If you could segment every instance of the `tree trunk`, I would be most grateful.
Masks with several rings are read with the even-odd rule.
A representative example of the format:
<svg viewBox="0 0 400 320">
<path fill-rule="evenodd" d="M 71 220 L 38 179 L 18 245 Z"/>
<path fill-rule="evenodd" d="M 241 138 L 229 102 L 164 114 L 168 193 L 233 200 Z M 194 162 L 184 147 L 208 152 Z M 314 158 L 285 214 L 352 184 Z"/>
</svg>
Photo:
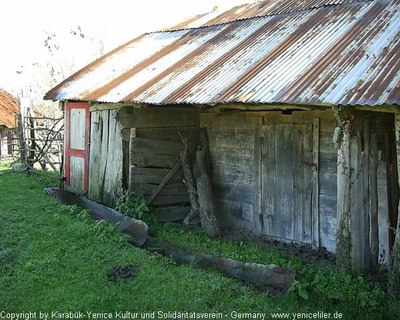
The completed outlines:
<svg viewBox="0 0 400 320">
<path fill-rule="evenodd" d="M 211 169 L 207 134 L 206 129 L 204 128 L 200 130 L 198 150 L 196 152 L 196 157 L 194 171 L 196 179 L 198 199 L 200 207 L 200 220 L 203 228 L 206 234 L 212 237 L 218 236 L 220 232 L 218 221 L 215 215 L 211 181 Z"/>
<path fill-rule="evenodd" d="M 391 254 L 389 264 L 389 273 L 388 288 L 391 293 L 396 296 L 400 294 L 400 202 L 399 204 L 397 223 L 395 236 L 395 240 Z M 395 114 L 395 131 L 396 139 L 397 161 L 397 167 L 399 174 L 399 184 L 400 182 L 400 114 Z"/>
<path fill-rule="evenodd" d="M 188 188 L 189 198 L 191 206 L 191 210 L 188 215 L 184 220 L 184 224 L 188 225 L 191 221 L 195 217 L 199 216 L 200 211 L 200 207 L 198 201 L 198 197 L 196 189 L 196 184 L 192 169 L 192 164 L 189 145 L 189 141 L 190 137 L 185 137 L 179 132 L 182 141 L 184 145 L 184 149 L 180 154 L 182 161 L 182 165 L 184 177 L 184 182 L 187 188 Z"/>
<path fill-rule="evenodd" d="M 344 271 L 342 272 L 350 273 L 352 268 L 351 249 L 351 244 L 350 221 L 351 216 L 350 189 L 350 121 L 346 121 L 342 123 L 341 140 L 338 145 L 338 159 L 337 188 L 338 192 L 337 201 L 337 218 L 336 257 L 336 261 L 338 269 Z"/>
</svg>

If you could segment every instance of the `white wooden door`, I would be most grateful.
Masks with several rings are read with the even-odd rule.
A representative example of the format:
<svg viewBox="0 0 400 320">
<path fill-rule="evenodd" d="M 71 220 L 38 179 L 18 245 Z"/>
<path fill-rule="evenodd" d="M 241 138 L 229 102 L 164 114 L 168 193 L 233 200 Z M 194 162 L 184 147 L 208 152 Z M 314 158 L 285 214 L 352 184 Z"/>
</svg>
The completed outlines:
<svg viewBox="0 0 400 320">
<path fill-rule="evenodd" d="M 65 188 L 70 191 L 81 194 L 86 193 L 88 186 L 88 168 L 89 138 L 89 132 L 90 116 L 88 103 L 84 102 L 67 102 L 65 112 L 66 129 L 65 138 L 66 142 L 65 151 L 65 175 L 66 179 L 65 184 Z"/>
</svg>

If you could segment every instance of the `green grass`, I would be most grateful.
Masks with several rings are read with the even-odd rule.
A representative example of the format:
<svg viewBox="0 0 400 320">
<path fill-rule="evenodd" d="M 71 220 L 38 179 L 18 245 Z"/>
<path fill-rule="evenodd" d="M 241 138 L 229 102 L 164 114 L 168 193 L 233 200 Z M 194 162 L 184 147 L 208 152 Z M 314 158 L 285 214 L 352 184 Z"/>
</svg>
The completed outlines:
<svg viewBox="0 0 400 320">
<path fill-rule="evenodd" d="M 114 319 L 117 311 L 139 312 L 154 312 L 157 320 L 158 311 L 220 312 L 225 315 L 224 319 L 232 319 L 231 312 L 262 312 L 270 319 L 273 312 L 286 312 L 291 313 L 324 311 L 332 313 L 341 312 L 344 319 L 399 319 L 399 301 L 387 296 L 362 277 L 352 278 L 327 268 L 320 269 L 312 265 L 304 265 L 297 258 L 284 259 L 279 253 L 230 241 L 208 239 L 200 232 L 189 232 L 166 225 L 152 226 L 152 233 L 160 238 L 185 247 L 249 262 L 273 263 L 296 268 L 298 283 L 291 294 L 280 297 L 275 297 L 223 276 L 212 270 L 205 270 L 189 265 L 176 265 L 172 260 L 131 246 L 127 238 L 111 227 L 103 223 L 94 223 L 85 211 L 58 203 L 44 192 L 43 186 L 57 185 L 57 175 L 32 174 L 29 178 L 23 173 L 12 172 L 9 168 L 9 163 L 0 162 L 0 313 L 24 312 L 83 311 L 86 319 L 90 319 L 85 312 L 111 312 Z M 133 266 L 138 270 L 134 279 L 110 279 L 109 275 L 115 266 Z M 307 292 L 308 301 L 298 295 L 302 289 Z"/>
</svg>

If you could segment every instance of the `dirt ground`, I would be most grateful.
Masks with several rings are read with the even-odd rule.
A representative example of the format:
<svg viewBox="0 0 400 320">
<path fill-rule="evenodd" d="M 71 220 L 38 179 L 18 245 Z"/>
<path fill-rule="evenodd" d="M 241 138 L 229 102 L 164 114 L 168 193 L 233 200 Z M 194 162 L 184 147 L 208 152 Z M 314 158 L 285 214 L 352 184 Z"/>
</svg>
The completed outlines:
<svg viewBox="0 0 400 320">
<path fill-rule="evenodd" d="M 275 250 L 282 254 L 285 257 L 298 257 L 302 262 L 335 267 L 335 254 L 328 252 L 324 247 L 318 250 L 312 249 L 310 245 L 296 243 L 294 242 L 285 242 L 272 239 L 264 235 L 255 235 L 246 229 L 232 228 L 223 228 L 222 231 L 223 237 L 227 239 L 242 242 L 247 245 L 253 245 L 255 244 L 262 248 L 270 248 Z"/>
</svg>

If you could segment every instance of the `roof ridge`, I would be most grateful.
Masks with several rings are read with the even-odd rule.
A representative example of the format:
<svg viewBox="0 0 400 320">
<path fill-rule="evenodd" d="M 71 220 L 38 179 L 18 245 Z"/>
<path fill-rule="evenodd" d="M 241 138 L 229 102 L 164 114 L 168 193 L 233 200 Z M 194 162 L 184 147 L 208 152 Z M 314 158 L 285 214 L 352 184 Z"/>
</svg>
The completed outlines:
<svg viewBox="0 0 400 320">
<path fill-rule="evenodd" d="M 275 13 L 270 13 L 255 15 L 243 18 L 238 18 L 223 22 L 215 23 L 208 24 L 207 22 L 202 25 L 193 27 L 189 27 L 164 29 L 146 32 L 145 35 L 155 34 L 160 33 L 167 33 L 180 31 L 201 29 L 210 27 L 219 26 L 239 21 L 243 21 L 255 19 L 263 17 L 270 17 L 286 15 L 293 14 L 315 10 L 322 8 L 331 8 L 335 7 L 353 5 L 357 5 L 375 2 L 383 1 L 385 0 L 327 0 L 328 3 L 317 4 L 307 7 L 296 9 L 290 10 L 284 10 L 283 12 Z M 261 1 L 257 1 L 239 5 L 231 8 L 223 12 L 209 21 L 208 22 L 219 19 L 223 15 L 232 10 L 252 5 L 260 4 L 268 2 L 268 0 Z M 210 14 L 213 12 L 207 12 L 209 13 L 195 15 L 198 17 L 203 17 L 208 14 Z M 309 2 L 314 2 L 319 0 L 306 0 Z M 192 20 L 196 17 L 191 18 L 186 21 Z"/>
</svg>

